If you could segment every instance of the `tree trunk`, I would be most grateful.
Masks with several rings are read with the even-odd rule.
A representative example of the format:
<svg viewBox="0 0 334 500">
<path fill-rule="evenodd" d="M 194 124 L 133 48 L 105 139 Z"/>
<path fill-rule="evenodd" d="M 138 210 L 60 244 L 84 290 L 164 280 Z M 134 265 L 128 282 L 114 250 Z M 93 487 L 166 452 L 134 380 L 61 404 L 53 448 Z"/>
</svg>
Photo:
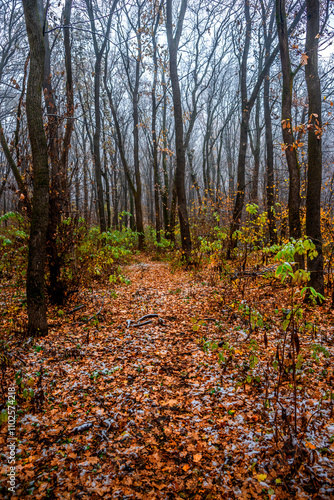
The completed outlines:
<svg viewBox="0 0 334 500">
<path fill-rule="evenodd" d="M 250 113 L 251 110 L 247 98 L 247 62 L 250 45 L 251 35 L 251 22 L 249 6 L 249 1 L 245 0 L 244 8 L 245 12 L 246 28 L 244 47 L 242 58 L 241 67 L 240 85 L 241 91 L 241 109 L 242 114 L 240 128 L 240 132 L 239 151 L 237 171 L 237 189 L 230 231 L 230 243 L 227 258 L 231 257 L 231 251 L 236 245 L 237 240 L 234 235 L 235 231 L 239 229 L 241 223 L 241 219 L 245 196 L 245 166 L 247 146 L 248 132 Z"/>
<path fill-rule="evenodd" d="M 161 241 L 161 231 L 160 208 L 160 203 L 159 194 L 161 190 L 158 165 L 158 147 L 156 129 L 156 114 L 157 110 L 156 97 L 156 90 L 158 71 L 157 49 L 156 42 L 156 34 L 160 18 L 160 10 L 159 8 L 156 18 L 155 24 L 152 35 L 153 55 L 154 72 L 152 90 L 152 132 L 153 154 L 154 189 L 155 213 L 156 239 L 159 244 Z"/>
<path fill-rule="evenodd" d="M 61 185 L 64 203 L 63 204 L 63 210 L 67 218 L 69 215 L 69 200 L 67 171 L 69 151 L 71 146 L 71 138 L 74 127 L 74 119 L 73 121 L 74 109 L 73 82 L 72 71 L 71 46 L 70 45 L 70 29 L 64 29 L 64 47 L 65 57 L 66 79 L 66 101 L 67 112 L 66 110 L 67 119 L 60 160 L 61 168 Z M 66 0 L 63 13 L 65 27 L 70 25 L 72 5 L 72 0 Z"/>
<path fill-rule="evenodd" d="M 265 45 L 265 65 L 266 69 L 264 79 L 264 91 L 263 98 L 264 114 L 265 128 L 266 150 L 266 206 L 268 217 L 269 240 L 271 245 L 277 243 L 277 236 L 274 206 L 274 198 L 275 194 L 274 189 L 274 152 L 271 115 L 270 102 L 270 67 L 266 65 L 266 63 L 270 53 L 273 36 L 273 28 L 275 20 L 275 9 L 272 9 L 268 28 L 267 26 L 267 14 L 263 0 L 260 0 L 262 12 L 262 21 Z"/>
<path fill-rule="evenodd" d="M 183 21 L 187 4 L 187 0 L 182 0 L 181 9 L 177 25 L 176 35 L 173 37 L 172 26 L 172 0 L 167 0 L 166 6 L 167 14 L 167 22 L 166 22 L 169 53 L 170 65 L 170 75 L 172 88 L 174 111 L 175 132 L 176 158 L 177 163 L 175 175 L 175 180 L 178 202 L 178 212 L 180 224 L 181 240 L 182 250 L 187 261 L 190 257 L 191 249 L 191 241 L 190 230 L 186 200 L 185 183 L 185 147 L 183 137 L 183 121 L 181 96 L 177 66 L 177 54 L 180 36 L 181 36 Z"/>
<path fill-rule="evenodd" d="M 162 192 L 162 202 L 163 214 L 164 226 L 165 238 L 168 239 L 170 238 L 170 218 L 168 210 L 169 186 L 169 181 L 167 163 L 167 148 L 168 144 L 167 139 L 167 96 L 165 82 L 165 73 L 163 70 L 162 75 L 162 82 L 164 90 L 163 103 L 163 120 L 162 125 L 163 141 L 162 164 L 163 170 L 164 186 Z"/>
<path fill-rule="evenodd" d="M 288 203 L 289 213 L 289 232 L 291 238 L 298 239 L 301 237 L 300 208 L 300 171 L 297 154 L 295 147 L 292 126 L 291 105 L 292 107 L 292 94 L 293 74 L 291 70 L 290 58 L 289 54 L 288 35 L 286 21 L 285 0 L 276 0 L 276 15 L 281 61 L 283 82 L 282 97 L 282 113 L 281 117 L 282 121 L 283 147 L 285 151 L 289 172 L 289 199 Z"/>
<path fill-rule="evenodd" d="M 277 242 L 277 235 L 275 219 L 274 204 L 274 154 L 272 130 L 272 125 L 270 107 L 270 71 L 268 68 L 268 73 L 264 81 L 264 112 L 265 126 L 266 148 L 266 164 L 267 182 L 266 191 L 269 234 L 270 244 L 272 245 Z"/>
<path fill-rule="evenodd" d="M 138 31 L 137 36 L 138 50 L 136 62 L 136 76 L 134 89 L 132 98 L 133 110 L 133 120 L 134 152 L 134 161 L 136 185 L 136 189 L 134 194 L 136 215 L 136 226 L 138 234 L 139 250 L 143 250 L 145 243 L 145 239 L 143 219 L 142 208 L 142 188 L 140 171 L 139 152 L 139 114 L 138 110 L 139 88 L 140 68 L 142 55 L 141 54 L 141 43 L 140 22 L 140 11 L 138 11 Z"/>
<path fill-rule="evenodd" d="M 101 58 L 99 55 L 96 57 L 94 81 L 94 95 L 95 117 L 95 129 L 93 137 L 93 148 L 94 158 L 95 174 L 97 190 L 99 223 L 101 232 L 106 232 L 106 222 L 104 206 L 104 201 L 102 179 L 101 161 L 100 152 L 100 137 L 101 123 L 100 100 L 100 88 L 101 66 Z"/>
<path fill-rule="evenodd" d="M 228 249 L 228 257 L 230 256 L 231 250 L 236 244 L 236 240 L 233 236 L 234 231 L 240 227 L 241 217 L 245 196 L 245 164 L 247 145 L 247 133 L 250 114 L 268 69 L 275 59 L 279 51 L 279 46 L 276 47 L 267 59 L 264 67 L 258 77 L 252 92 L 251 96 L 248 101 L 243 101 L 243 94 L 247 94 L 246 80 L 247 58 L 249 49 L 251 32 L 250 28 L 249 5 L 249 1 L 245 0 L 245 13 L 247 26 L 246 31 L 246 37 L 244 51 L 242 59 L 241 86 L 242 112 L 242 117 L 240 129 L 240 140 L 239 145 L 238 168 L 237 191 L 230 230 L 230 245 Z M 305 9 L 304 3 L 296 14 L 288 32 L 289 34 L 296 27 Z"/>
<path fill-rule="evenodd" d="M 30 234 L 26 290 L 27 290 L 28 334 L 33 336 L 40 335 L 46 335 L 48 331 L 44 283 L 49 202 L 49 177 L 47 143 L 43 124 L 42 105 L 42 86 L 44 71 L 45 48 L 42 31 L 42 20 L 39 16 L 38 0 L 23 0 L 24 15 L 30 50 L 30 69 L 27 88 L 26 107 L 33 166 L 33 204 Z"/>
<path fill-rule="evenodd" d="M 252 185 L 250 197 L 252 203 L 259 204 L 258 195 L 259 174 L 260 166 L 261 139 L 260 118 L 260 96 L 258 96 L 256 101 L 255 116 L 255 138 L 252 145 L 252 151 L 254 159 L 254 167 L 252 177 Z"/>
<path fill-rule="evenodd" d="M 93 151 L 97 191 L 97 195 L 99 223 L 101 232 L 106 232 L 106 221 L 104 207 L 104 203 L 102 179 L 100 148 L 100 135 L 101 123 L 100 100 L 101 61 L 106 48 L 107 43 L 111 27 L 112 16 L 118 2 L 118 0 L 113 0 L 108 17 L 105 35 L 102 39 L 100 47 L 99 47 L 97 39 L 97 32 L 95 24 L 95 13 L 93 9 L 92 0 L 85 0 L 90 22 L 94 48 L 95 56 L 94 93 L 95 119 L 95 129 L 93 137 Z"/>
<path fill-rule="evenodd" d="M 306 234 L 312 240 L 316 247 L 318 254 L 313 260 L 307 258 L 307 269 L 310 273 L 310 286 L 323 295 L 324 291 L 323 259 L 322 248 L 321 221 L 321 210 L 320 212 L 322 173 L 322 147 L 321 136 L 322 132 L 321 105 L 321 89 L 318 71 L 318 45 L 319 23 L 319 0 L 306 0 L 307 16 L 307 21 L 306 44 L 305 51 L 308 57 L 305 69 L 305 74 L 308 93 L 309 109 L 309 119 L 308 146 L 308 169 L 307 188 L 306 211 Z"/>
</svg>

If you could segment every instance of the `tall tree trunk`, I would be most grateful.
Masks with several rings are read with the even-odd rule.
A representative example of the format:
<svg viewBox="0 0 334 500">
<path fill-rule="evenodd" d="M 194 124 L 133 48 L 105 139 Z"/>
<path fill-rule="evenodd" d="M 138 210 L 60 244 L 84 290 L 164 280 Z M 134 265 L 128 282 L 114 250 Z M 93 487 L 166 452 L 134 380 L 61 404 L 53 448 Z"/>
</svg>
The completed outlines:
<svg viewBox="0 0 334 500">
<path fill-rule="evenodd" d="M 156 114 L 157 110 L 156 97 L 156 91 L 158 72 L 157 47 L 156 42 L 156 35 L 160 19 L 160 5 L 156 16 L 155 24 L 152 33 L 153 57 L 154 72 L 152 90 L 152 132 L 153 154 L 154 189 L 155 213 L 156 239 L 159 244 L 161 241 L 161 231 L 160 208 L 160 203 L 159 194 L 161 190 L 158 166 L 158 147 L 156 129 Z"/>
<path fill-rule="evenodd" d="M 177 191 L 175 178 L 174 176 L 173 187 L 172 196 L 170 214 L 169 227 L 169 231 L 170 239 L 174 244 L 176 240 L 175 235 L 176 216 L 177 198 Z"/>
<path fill-rule="evenodd" d="M 306 44 L 305 51 L 308 57 L 305 69 L 305 74 L 308 93 L 309 109 L 309 120 L 308 145 L 308 169 L 307 188 L 306 211 L 306 235 L 311 238 L 316 247 L 318 254 L 314 259 L 307 258 L 307 269 L 310 273 L 310 286 L 323 295 L 324 291 L 323 259 L 322 248 L 321 221 L 321 194 L 322 172 L 322 147 L 321 136 L 322 132 L 321 103 L 321 89 L 318 68 L 318 46 L 319 24 L 319 0 L 306 0 L 307 16 L 307 21 Z"/>
<path fill-rule="evenodd" d="M 226 154 L 227 159 L 228 175 L 228 195 L 231 201 L 233 201 L 234 196 L 235 192 L 234 181 L 234 173 L 233 158 L 232 153 L 231 142 L 230 140 L 231 138 L 229 130 L 227 130 L 224 140 L 225 144 Z"/>
<path fill-rule="evenodd" d="M 251 23 L 249 13 L 249 0 L 245 0 L 246 34 L 245 45 L 242 60 L 241 83 L 242 117 L 240 129 L 240 134 L 238 164 L 237 195 L 236 195 L 230 230 L 230 245 L 228 251 L 228 258 L 231 253 L 231 249 L 235 247 L 237 238 L 233 238 L 233 234 L 240 226 L 242 210 L 244 205 L 245 193 L 245 165 L 247 145 L 247 134 L 250 115 L 263 81 L 266 75 L 268 70 L 275 59 L 279 51 L 279 46 L 278 44 L 267 59 L 264 67 L 258 77 L 249 100 L 244 101 L 243 96 L 247 95 L 246 78 L 247 60 L 250 42 L 250 37 L 251 33 L 250 26 Z M 305 4 L 302 5 L 296 14 L 287 33 L 290 33 L 296 27 L 305 9 Z"/>
<path fill-rule="evenodd" d="M 179 42 L 181 34 L 184 17 L 187 5 L 187 0 L 182 0 L 181 8 L 176 30 L 175 36 L 173 36 L 172 4 L 172 0 L 167 0 L 166 4 L 167 20 L 166 25 L 169 51 L 170 67 L 170 75 L 172 88 L 174 112 L 175 132 L 176 156 L 177 165 L 175 175 L 175 180 L 178 202 L 178 212 L 180 224 L 181 240 L 182 250 L 186 259 L 190 259 L 191 247 L 191 238 L 186 199 L 185 184 L 185 147 L 183 137 L 183 121 L 181 96 L 177 66 L 177 55 Z"/>
<path fill-rule="evenodd" d="M 93 136 L 93 148 L 95 172 L 97 191 L 97 195 L 99 223 L 101 232 L 106 232 L 106 222 L 104 206 L 104 202 L 102 178 L 101 160 L 100 151 L 101 123 L 100 100 L 100 89 L 101 67 L 101 58 L 100 53 L 96 58 L 94 73 L 95 71 L 94 80 L 94 96 L 95 118 L 95 130 Z"/>
<path fill-rule="evenodd" d="M 165 73 L 166 72 L 162 71 L 162 82 L 164 90 L 163 103 L 163 120 L 162 125 L 163 141 L 162 164 L 163 170 L 164 186 L 162 192 L 162 202 L 163 214 L 164 226 L 165 238 L 169 240 L 170 234 L 170 218 L 168 209 L 169 187 L 169 181 L 167 163 L 167 148 L 168 144 L 167 137 L 167 97 L 165 81 Z"/>
<path fill-rule="evenodd" d="M 277 235 L 275 219 L 274 204 L 274 151 L 273 144 L 272 125 L 270 107 L 270 69 L 268 69 L 268 74 L 264 81 L 264 110 L 265 126 L 266 148 L 266 163 L 267 183 L 266 190 L 267 206 L 268 220 L 270 244 L 275 244 L 277 241 Z"/>
<path fill-rule="evenodd" d="M 101 63 L 106 47 L 111 27 L 112 16 L 118 2 L 118 0 L 114 0 L 110 8 L 105 35 L 102 39 L 101 46 L 98 45 L 97 36 L 97 31 L 95 25 L 95 15 L 93 7 L 92 0 L 85 0 L 90 21 L 92 33 L 95 56 L 94 81 L 94 96 L 95 118 L 95 129 L 93 137 L 93 151 L 97 191 L 97 195 L 99 223 L 101 232 L 106 232 L 106 222 L 104 204 L 101 162 L 100 151 L 101 123 L 100 100 Z"/>
<path fill-rule="evenodd" d="M 289 199 L 288 203 L 289 213 L 289 231 L 290 237 L 297 239 L 301 237 L 300 206 L 300 171 L 297 154 L 294 142 L 291 111 L 292 103 L 292 94 L 293 74 L 291 70 L 286 19 L 285 0 L 276 0 L 276 16 L 281 62 L 283 82 L 282 97 L 282 112 L 281 116 L 282 130 L 285 153 L 289 171 Z"/>
<path fill-rule="evenodd" d="M 67 121 L 62 146 L 60 145 L 59 128 L 59 120 L 54 89 L 51 82 L 51 55 L 48 34 L 44 35 L 46 51 L 44 73 L 44 95 L 48 116 L 49 155 L 51 163 L 51 178 L 48 241 L 47 246 L 50 276 L 49 292 L 51 300 L 55 303 L 61 305 L 64 300 L 65 286 L 61 279 L 61 271 L 63 260 L 59 246 L 59 230 L 63 216 L 69 217 L 69 197 L 67 167 L 73 124 L 74 104 L 70 41 L 70 34 L 69 29 L 64 29 L 64 43 L 66 78 Z M 63 13 L 64 22 L 65 26 L 69 26 L 71 16 L 72 0 L 66 0 Z"/>
<path fill-rule="evenodd" d="M 67 172 L 69 151 L 71 146 L 71 138 L 74 127 L 74 119 L 73 121 L 74 109 L 73 82 L 72 69 L 72 64 L 70 40 L 70 29 L 64 29 L 64 47 L 65 57 L 66 79 L 66 114 L 67 118 L 60 161 L 61 169 L 61 187 L 63 195 L 63 210 L 67 218 L 69 215 L 69 202 L 68 183 Z M 64 21 L 64 26 L 70 26 L 72 4 L 72 0 L 66 0 L 63 13 Z"/>
<path fill-rule="evenodd" d="M 251 37 L 251 22 L 249 4 L 249 0 L 245 0 L 244 6 L 246 25 L 246 29 L 244 47 L 241 64 L 240 88 L 241 90 L 241 102 L 242 114 L 240 128 L 240 132 L 239 151 L 237 171 L 237 190 L 233 212 L 232 221 L 230 228 L 230 243 L 228 251 L 228 257 L 230 257 L 230 251 L 236 246 L 236 239 L 234 236 L 235 231 L 239 229 L 241 223 L 241 219 L 245 196 L 245 165 L 247 146 L 249 121 L 251 109 L 247 99 L 247 63 Z"/>
<path fill-rule="evenodd" d="M 192 150 L 188 149 L 187 152 L 189 167 L 191 180 L 192 186 L 193 187 L 195 188 L 198 200 L 198 205 L 199 211 L 201 208 L 202 201 L 201 199 L 200 188 L 197 181 L 195 172 L 194 172 L 193 168 L 193 164 L 194 150 Z"/>
<path fill-rule="evenodd" d="M 137 41 L 138 47 L 137 51 L 135 84 L 132 97 L 133 113 L 133 120 L 134 152 L 134 162 L 136 185 L 134 196 L 136 215 L 136 226 L 138 234 L 139 250 L 143 250 L 145 243 L 145 239 L 142 208 L 142 188 L 140 171 L 139 152 L 139 115 L 138 108 L 139 92 L 140 70 L 142 56 L 141 51 L 141 35 L 140 28 L 141 30 L 140 17 L 140 9 L 138 9 L 138 22 Z"/>
<path fill-rule="evenodd" d="M 33 166 L 33 204 L 30 234 L 26 290 L 27 290 L 28 330 L 29 335 L 46 335 L 48 331 L 44 282 L 49 202 L 49 175 L 47 145 L 43 122 L 42 107 L 42 86 L 44 70 L 45 49 L 42 30 L 42 20 L 39 15 L 39 5 L 37 0 L 23 0 L 24 15 L 30 50 L 30 69 L 27 88 L 26 107 Z"/>
<path fill-rule="evenodd" d="M 254 167 L 252 177 L 252 184 L 250 198 L 252 203 L 258 204 L 258 191 L 259 177 L 260 163 L 261 141 L 260 116 L 260 96 L 258 96 L 256 101 L 255 114 L 255 138 L 253 142 L 251 141 L 253 157 L 254 157 Z"/>
<path fill-rule="evenodd" d="M 275 20 L 275 9 L 272 9 L 268 28 L 267 25 L 267 15 L 263 0 L 261 0 L 262 17 L 262 21 L 265 45 L 265 67 L 267 67 L 264 78 L 264 87 L 263 100 L 265 127 L 266 149 L 266 206 L 268 217 L 269 240 L 271 245 L 275 244 L 277 241 L 277 235 L 275 218 L 274 203 L 274 152 L 271 115 L 270 102 L 270 67 L 266 65 L 266 62 L 270 53 L 273 36 L 273 28 Z"/>
</svg>

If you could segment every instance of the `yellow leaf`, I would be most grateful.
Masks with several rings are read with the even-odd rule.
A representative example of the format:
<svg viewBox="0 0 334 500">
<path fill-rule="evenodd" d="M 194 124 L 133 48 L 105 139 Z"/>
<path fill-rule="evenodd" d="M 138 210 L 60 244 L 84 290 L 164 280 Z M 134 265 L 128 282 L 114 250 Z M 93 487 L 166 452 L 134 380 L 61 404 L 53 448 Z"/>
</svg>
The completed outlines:
<svg viewBox="0 0 334 500">
<path fill-rule="evenodd" d="M 316 449 L 316 446 L 313 444 L 309 442 L 308 441 L 305 445 L 307 448 L 312 449 Z"/>
<path fill-rule="evenodd" d="M 256 476 L 257 478 L 260 482 L 265 481 L 266 477 L 267 479 L 267 474 L 259 474 Z"/>
<path fill-rule="evenodd" d="M 188 471 L 190 466 L 187 464 L 183 466 L 183 469 L 186 473 Z"/>
</svg>

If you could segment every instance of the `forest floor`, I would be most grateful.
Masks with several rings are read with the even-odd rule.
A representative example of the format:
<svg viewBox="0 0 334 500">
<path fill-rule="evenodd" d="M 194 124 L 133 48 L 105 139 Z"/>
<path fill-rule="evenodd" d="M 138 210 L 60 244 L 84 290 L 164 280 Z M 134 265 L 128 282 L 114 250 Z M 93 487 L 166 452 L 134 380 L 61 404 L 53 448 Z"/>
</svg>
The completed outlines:
<svg viewBox="0 0 334 500">
<path fill-rule="evenodd" d="M 12 495 L 8 490 L 9 483 L 6 466 L 0 479 L 1 498 L 154 499 L 334 499 L 334 423 L 333 402 L 328 395 L 332 382 L 334 323 L 333 311 L 327 306 L 312 309 L 310 313 L 319 326 L 299 336 L 303 358 L 298 379 L 297 398 L 298 434 L 293 433 L 293 393 L 289 375 L 281 382 L 279 398 L 276 393 L 278 370 L 273 365 L 282 333 L 278 311 L 287 299 L 286 288 L 263 276 L 232 280 L 220 280 L 216 270 L 185 271 L 140 255 L 129 265 L 123 267 L 123 283 L 105 283 L 97 281 L 77 292 L 63 308 L 51 308 L 49 336 L 33 340 L 20 338 L 18 333 L 9 340 L 12 364 L 3 371 L 2 387 L 3 395 L 9 385 L 16 385 L 16 492 Z M 20 290 L 8 286 L 3 288 L 0 299 L 3 309 L 2 326 L 14 330 L 24 317 Z M 245 284 L 268 329 L 252 327 L 244 312 Z M 7 422 L 1 428 L 0 441 L 3 464 L 8 461 Z M 137 326 L 138 319 L 149 314 L 159 315 L 143 326 Z M 314 344 L 324 347 L 312 351 Z"/>
</svg>

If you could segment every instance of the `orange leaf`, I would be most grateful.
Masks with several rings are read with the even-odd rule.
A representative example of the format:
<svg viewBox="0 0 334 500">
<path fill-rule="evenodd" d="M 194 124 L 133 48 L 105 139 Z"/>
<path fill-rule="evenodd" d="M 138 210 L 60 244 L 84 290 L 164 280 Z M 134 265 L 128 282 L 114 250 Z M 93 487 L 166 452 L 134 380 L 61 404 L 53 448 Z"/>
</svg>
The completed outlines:
<svg viewBox="0 0 334 500">
<path fill-rule="evenodd" d="M 307 54 L 303 53 L 301 55 L 301 65 L 307 65 L 308 61 L 307 63 L 309 56 Z"/>
</svg>

